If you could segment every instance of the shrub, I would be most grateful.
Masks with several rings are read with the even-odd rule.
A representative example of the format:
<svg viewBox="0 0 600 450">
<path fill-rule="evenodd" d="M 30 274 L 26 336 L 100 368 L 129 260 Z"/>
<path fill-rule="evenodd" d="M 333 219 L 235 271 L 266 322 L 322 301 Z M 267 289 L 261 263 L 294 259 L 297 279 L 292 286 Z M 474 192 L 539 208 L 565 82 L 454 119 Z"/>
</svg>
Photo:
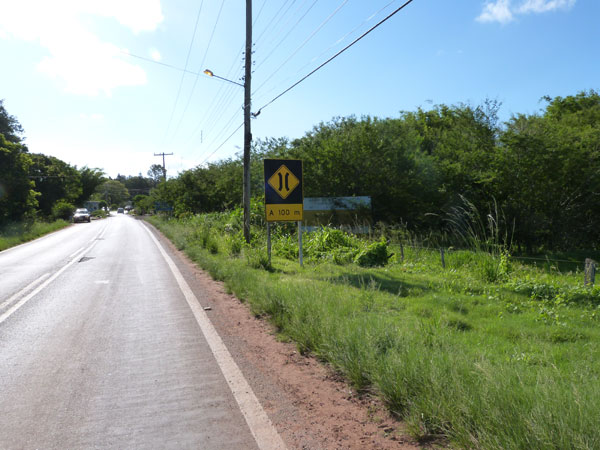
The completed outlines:
<svg viewBox="0 0 600 450">
<path fill-rule="evenodd" d="M 387 243 L 384 239 L 380 241 L 376 242 L 369 245 L 358 254 L 355 258 L 355 262 L 362 267 L 367 267 L 382 266 L 386 265 L 391 255 L 388 255 L 387 247 Z"/>
<path fill-rule="evenodd" d="M 65 220 L 69 220 L 71 217 L 75 208 L 73 204 L 70 203 L 65 200 L 58 200 L 52 208 L 52 216 L 55 221 L 60 219 Z"/>
</svg>

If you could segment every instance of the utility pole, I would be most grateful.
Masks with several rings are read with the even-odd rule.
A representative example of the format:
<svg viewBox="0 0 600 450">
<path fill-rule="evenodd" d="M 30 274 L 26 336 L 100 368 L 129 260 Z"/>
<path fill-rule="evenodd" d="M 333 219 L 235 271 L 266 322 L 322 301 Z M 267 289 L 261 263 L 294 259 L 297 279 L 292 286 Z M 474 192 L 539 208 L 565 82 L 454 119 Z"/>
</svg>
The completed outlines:
<svg viewBox="0 0 600 450">
<path fill-rule="evenodd" d="M 154 156 L 162 156 L 163 162 L 162 167 L 163 165 L 163 176 L 165 182 L 166 180 L 166 171 L 165 160 L 165 156 L 170 156 L 174 154 L 172 153 L 166 153 L 162 152 L 164 153 L 154 153 Z"/>
<path fill-rule="evenodd" d="M 244 226 L 244 236 L 247 243 L 250 243 L 250 153 L 252 137 L 251 130 L 251 81 L 252 59 L 252 0 L 246 0 L 246 33 L 245 56 L 245 68 L 244 87 L 245 91 L 244 100 L 244 140 L 243 163 L 243 204 Z"/>
</svg>

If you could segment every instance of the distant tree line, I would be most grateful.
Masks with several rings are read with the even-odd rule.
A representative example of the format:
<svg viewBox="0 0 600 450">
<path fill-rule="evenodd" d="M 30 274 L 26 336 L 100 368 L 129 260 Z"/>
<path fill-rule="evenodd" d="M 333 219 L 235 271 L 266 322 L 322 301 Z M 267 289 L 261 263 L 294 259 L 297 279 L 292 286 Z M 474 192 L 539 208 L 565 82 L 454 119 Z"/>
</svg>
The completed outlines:
<svg viewBox="0 0 600 450">
<path fill-rule="evenodd" d="M 145 178 L 141 176 L 119 176 L 114 180 L 106 177 L 101 169 L 87 167 L 77 168 L 55 157 L 30 152 L 24 141 L 24 130 L 17 118 L 9 114 L 4 106 L 4 101 L 0 99 L 0 230 L 7 225 L 14 223 L 31 222 L 38 220 L 68 219 L 76 207 L 80 207 L 88 200 L 97 200 L 104 206 L 123 206 L 130 198 L 129 188 L 134 192 L 147 193 L 156 186 L 158 178 Z"/>
<path fill-rule="evenodd" d="M 568 97 L 544 98 L 545 107 L 539 114 L 516 114 L 505 123 L 500 123 L 498 117 L 499 103 L 487 100 L 481 105 L 439 105 L 427 110 L 401 113 L 398 118 L 346 117 L 319 124 L 300 139 L 273 138 L 254 142 L 252 153 L 252 194 L 256 197 L 264 196 L 262 158 L 298 158 L 304 161 L 304 196 L 371 196 L 374 220 L 390 224 L 401 224 L 418 233 L 440 231 L 448 226 L 447 216 L 467 200 L 481 216 L 476 219 L 485 224 L 488 214 L 495 213 L 494 221 L 501 221 L 507 237 L 524 250 L 590 248 L 600 244 L 600 95 L 592 90 Z M 242 197 L 242 159 L 237 157 L 198 167 L 158 185 L 151 197 L 172 204 L 175 214 L 210 212 L 239 207 Z"/>
</svg>

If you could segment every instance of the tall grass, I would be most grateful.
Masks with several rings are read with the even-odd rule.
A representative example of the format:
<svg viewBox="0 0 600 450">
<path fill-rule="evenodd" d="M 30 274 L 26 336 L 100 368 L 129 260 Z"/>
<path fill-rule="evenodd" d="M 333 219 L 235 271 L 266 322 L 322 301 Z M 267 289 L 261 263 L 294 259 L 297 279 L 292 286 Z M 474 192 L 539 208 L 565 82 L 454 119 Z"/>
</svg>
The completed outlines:
<svg viewBox="0 0 600 450">
<path fill-rule="evenodd" d="M 42 222 L 34 222 L 30 224 L 14 224 L 4 227 L 0 232 L 0 251 L 37 238 L 44 235 L 61 229 L 69 225 L 69 223 L 63 220 L 58 220 L 50 223 Z"/>
<path fill-rule="evenodd" d="M 440 269 L 439 253 L 423 248 L 405 248 L 405 259 L 398 258 L 398 247 L 390 246 L 395 255 L 385 267 L 363 268 L 354 263 L 340 264 L 331 258 L 316 258 L 302 268 L 288 258 L 275 257 L 269 270 L 249 263 L 248 252 L 263 252 L 264 241 L 254 229 L 257 246 L 242 246 L 238 257 L 228 251 L 228 240 L 240 231 L 222 215 L 179 221 L 153 221 L 169 238 L 249 305 L 255 314 L 267 316 L 283 334 L 294 341 L 301 352 L 315 354 L 343 374 L 357 390 L 381 396 L 392 412 L 407 421 L 410 432 L 420 439 L 440 438 L 457 447 L 492 449 L 600 448 L 600 382 L 599 289 L 583 289 L 579 276 L 540 272 L 534 268 L 515 265 L 502 276 L 492 279 L 481 268 L 485 257 L 500 265 L 498 258 L 485 252 L 464 250 L 448 253 L 446 270 Z M 219 249 L 214 253 L 204 242 L 207 228 Z M 315 241 L 328 242 L 323 235 Z"/>
</svg>

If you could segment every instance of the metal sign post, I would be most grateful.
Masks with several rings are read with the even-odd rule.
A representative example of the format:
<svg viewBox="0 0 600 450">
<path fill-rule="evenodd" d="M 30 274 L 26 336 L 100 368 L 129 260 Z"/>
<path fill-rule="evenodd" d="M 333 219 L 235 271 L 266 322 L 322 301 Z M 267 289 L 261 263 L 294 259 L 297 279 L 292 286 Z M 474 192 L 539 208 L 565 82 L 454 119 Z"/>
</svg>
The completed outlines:
<svg viewBox="0 0 600 450">
<path fill-rule="evenodd" d="M 302 222 L 298 220 L 298 229 L 299 249 L 299 262 L 300 266 L 303 266 L 303 258 L 302 239 Z"/>
<path fill-rule="evenodd" d="M 269 259 L 270 257 L 270 222 L 283 221 L 293 221 L 298 222 L 299 231 L 300 263 L 302 266 L 301 229 L 301 222 L 303 219 L 303 169 L 302 160 L 287 160 L 265 159 L 264 164 L 265 198 L 265 209 L 267 225 Z"/>
</svg>

